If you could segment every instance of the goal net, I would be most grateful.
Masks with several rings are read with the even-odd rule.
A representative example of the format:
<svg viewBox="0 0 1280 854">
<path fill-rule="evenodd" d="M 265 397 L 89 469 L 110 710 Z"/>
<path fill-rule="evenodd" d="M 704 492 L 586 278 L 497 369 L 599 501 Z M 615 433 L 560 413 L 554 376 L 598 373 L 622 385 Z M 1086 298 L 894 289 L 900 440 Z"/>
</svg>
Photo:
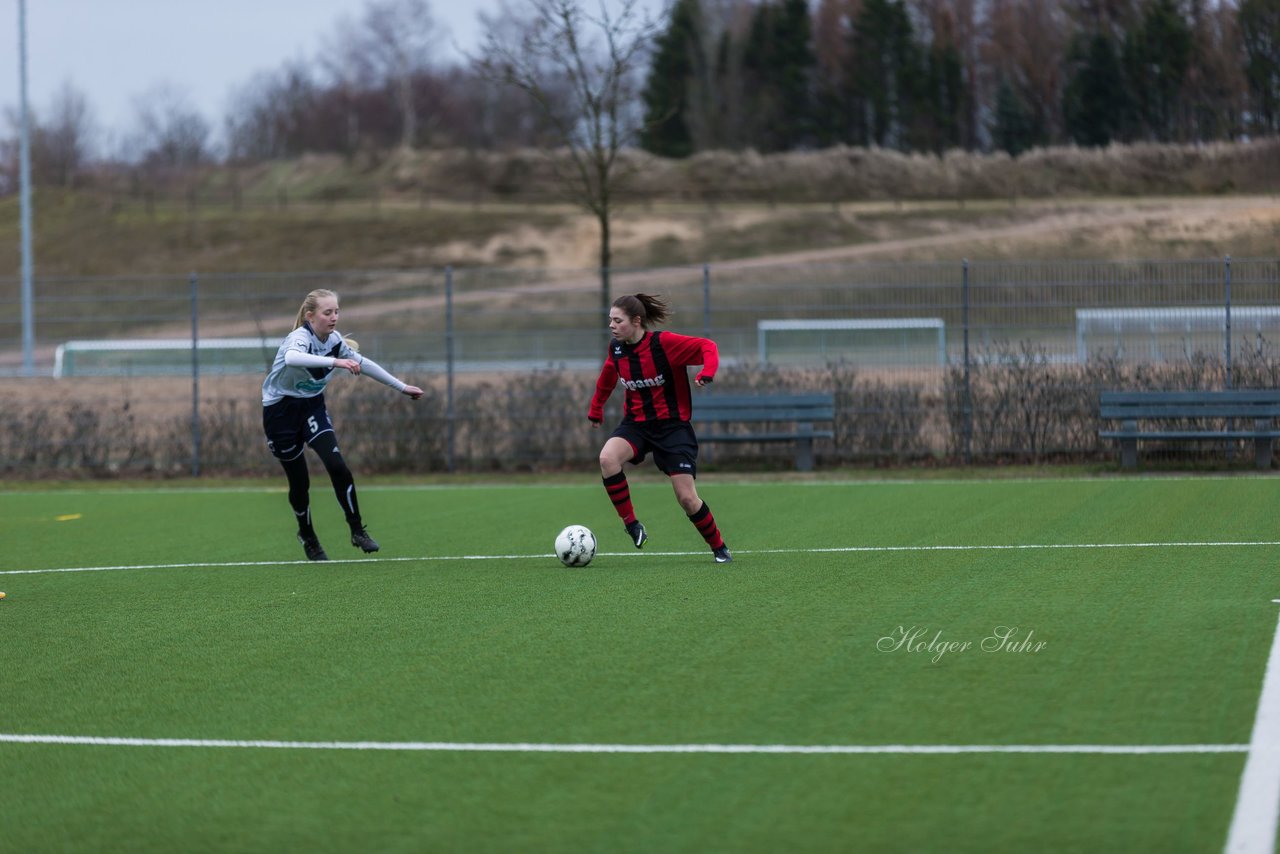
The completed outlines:
<svg viewBox="0 0 1280 854">
<path fill-rule="evenodd" d="M 946 339 L 945 324 L 942 318 L 879 318 L 875 319 L 774 319 L 757 321 L 758 360 L 762 364 L 794 364 L 822 362 L 835 359 L 844 359 L 866 365 L 893 366 L 925 366 L 946 364 Z"/>
<path fill-rule="evenodd" d="M 1225 348 L 1227 315 L 1225 307 L 1141 307 L 1076 310 L 1076 351 L 1078 360 L 1083 363 L 1098 353 L 1114 354 L 1129 360 L 1156 362 L 1176 360 L 1194 352 L 1223 353 Z M 1230 313 L 1231 337 L 1235 343 L 1245 336 L 1275 341 L 1280 339 L 1280 306 L 1232 306 Z"/>
<path fill-rule="evenodd" d="M 93 376 L 141 376 L 190 375 L 192 371 L 192 341 L 188 339 L 133 339 L 111 340 L 69 340 L 56 348 L 54 377 Z M 210 338 L 199 340 L 197 352 L 200 373 L 216 374 L 263 373 L 270 365 L 281 342 L 277 339 L 255 338 Z"/>
</svg>

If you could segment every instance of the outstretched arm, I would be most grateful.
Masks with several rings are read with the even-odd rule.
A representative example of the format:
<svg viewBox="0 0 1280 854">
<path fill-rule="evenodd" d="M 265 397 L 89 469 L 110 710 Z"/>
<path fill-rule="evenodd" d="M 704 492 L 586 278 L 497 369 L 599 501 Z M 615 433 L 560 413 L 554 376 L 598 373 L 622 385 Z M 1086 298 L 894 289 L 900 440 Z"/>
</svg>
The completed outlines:
<svg viewBox="0 0 1280 854">
<path fill-rule="evenodd" d="M 366 356 L 361 356 L 358 365 L 359 370 L 352 372 L 357 373 L 362 372 L 375 379 L 416 400 L 421 398 L 424 392 L 421 388 L 407 384 L 391 374 L 374 361 Z"/>
</svg>

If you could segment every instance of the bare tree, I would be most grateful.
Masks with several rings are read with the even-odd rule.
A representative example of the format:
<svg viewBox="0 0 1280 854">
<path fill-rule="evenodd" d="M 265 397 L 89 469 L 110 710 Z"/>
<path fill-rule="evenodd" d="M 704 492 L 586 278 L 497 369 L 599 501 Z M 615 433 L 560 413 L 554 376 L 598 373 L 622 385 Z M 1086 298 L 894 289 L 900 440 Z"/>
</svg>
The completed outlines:
<svg viewBox="0 0 1280 854">
<path fill-rule="evenodd" d="M 1192 0 L 1191 17 L 1193 40 L 1193 59 L 1188 69 L 1181 100 L 1181 132 L 1184 140 L 1201 142 L 1222 139 L 1237 139 L 1243 132 L 1242 118 L 1246 114 L 1248 86 L 1243 65 L 1239 60 L 1242 50 L 1236 8 L 1227 4 L 1211 5 L 1200 0 Z"/>
<path fill-rule="evenodd" d="M 1061 112 L 1065 59 L 1070 28 L 1063 0 L 1025 3 L 1014 0 L 993 0 L 987 12 L 986 41 L 982 48 L 986 77 L 980 80 L 980 98 L 991 109 L 1002 81 L 1011 87 L 1030 114 L 1031 136 L 1038 145 L 1061 141 L 1065 135 Z"/>
<path fill-rule="evenodd" d="M 212 158 L 210 143 L 211 128 L 208 122 L 189 102 L 186 95 L 179 90 L 167 85 L 160 85 L 135 100 L 137 120 L 136 135 L 130 143 L 134 159 L 150 166 L 162 168 L 198 165 Z"/>
<path fill-rule="evenodd" d="M 16 137 L 10 138 L 0 138 L 0 198 L 17 192 L 19 188 L 19 145 Z M 13 110 L 6 109 L 6 117 L 11 123 L 13 120 Z"/>
<path fill-rule="evenodd" d="M 33 156 L 39 176 L 45 181 L 62 186 L 70 186 L 93 156 L 97 133 L 97 125 L 86 97 L 69 82 L 65 82 L 54 95 L 46 119 L 36 125 Z"/>
<path fill-rule="evenodd" d="M 480 56 L 473 61 L 480 75 L 520 89 L 533 101 L 567 155 L 569 169 L 561 175 L 563 186 L 572 199 L 594 215 L 600 227 L 600 265 L 602 313 L 607 314 L 610 306 L 611 220 L 619 191 L 628 174 L 619 164 L 620 150 L 635 143 L 644 124 L 638 95 L 645 58 L 657 31 L 657 23 L 641 10 L 638 0 L 621 0 L 615 13 L 602 1 L 596 14 L 588 13 L 578 0 L 528 0 L 529 17 L 524 19 L 517 39 L 504 38 L 505 31 L 488 20 Z"/>
<path fill-rule="evenodd" d="M 342 110 L 341 125 L 344 143 L 339 149 L 349 156 L 353 155 L 359 146 L 362 129 L 355 104 L 357 91 L 361 88 L 359 64 L 355 62 L 346 40 L 355 25 L 350 19 L 344 17 L 336 27 L 334 40 L 326 42 L 320 53 L 318 64 L 332 84 L 330 88 Z"/>
<path fill-rule="evenodd" d="M 420 120 L 414 80 L 432 70 L 437 52 L 447 35 L 446 29 L 436 21 L 426 0 L 370 0 L 360 21 L 354 24 L 347 18 L 339 22 L 335 40 L 321 61 L 342 87 L 352 89 L 386 86 L 393 97 L 401 122 L 400 145 L 411 149 L 417 140 Z"/>
<path fill-rule="evenodd" d="M 67 82 L 53 95 L 46 115 L 30 110 L 30 136 L 33 177 L 37 183 L 61 186 L 70 186 L 95 154 L 98 131 L 92 112 L 84 95 Z M 6 109 L 5 118 L 13 138 L 0 140 L 0 195 L 4 195 L 18 184 L 19 137 L 22 118 L 16 109 Z"/>
<path fill-rule="evenodd" d="M 297 61 L 288 63 L 276 73 L 258 73 L 235 93 L 232 108 L 226 120 L 227 153 L 230 160 L 261 160 L 299 155 L 310 148 L 319 150 L 320 146 L 312 131 L 320 92 L 307 67 Z"/>
</svg>

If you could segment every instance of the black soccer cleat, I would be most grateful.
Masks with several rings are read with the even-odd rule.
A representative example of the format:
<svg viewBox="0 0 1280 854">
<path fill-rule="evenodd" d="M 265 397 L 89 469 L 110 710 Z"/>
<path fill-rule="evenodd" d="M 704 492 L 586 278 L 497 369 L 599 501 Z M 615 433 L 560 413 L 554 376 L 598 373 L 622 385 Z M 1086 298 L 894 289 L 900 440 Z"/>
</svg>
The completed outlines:
<svg viewBox="0 0 1280 854">
<path fill-rule="evenodd" d="M 722 545 L 721 547 L 713 549 L 713 555 L 716 563 L 728 563 L 733 561 L 732 555 L 727 545 Z"/>
<path fill-rule="evenodd" d="M 362 526 L 360 529 L 353 530 L 351 539 L 352 545 L 361 549 L 366 553 L 371 553 L 379 551 L 380 546 L 367 532 Z"/>
<path fill-rule="evenodd" d="M 298 534 L 298 540 L 303 546 L 306 558 L 311 561 L 328 561 L 327 555 L 317 538 L 314 534 L 308 535 Z"/>
<path fill-rule="evenodd" d="M 647 533 L 642 523 L 638 520 L 624 526 L 628 535 L 633 541 L 636 548 L 642 548 L 648 538 Z"/>
</svg>

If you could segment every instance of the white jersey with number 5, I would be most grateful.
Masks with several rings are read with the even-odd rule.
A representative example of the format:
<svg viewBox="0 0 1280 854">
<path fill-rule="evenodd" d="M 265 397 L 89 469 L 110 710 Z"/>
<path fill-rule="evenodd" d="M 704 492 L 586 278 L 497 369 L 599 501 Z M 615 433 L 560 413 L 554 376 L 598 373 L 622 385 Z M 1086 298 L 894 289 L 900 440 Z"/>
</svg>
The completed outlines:
<svg viewBox="0 0 1280 854">
<path fill-rule="evenodd" d="M 303 324 L 288 335 L 279 347 L 272 366 L 263 383 L 262 390 L 262 401 L 264 406 L 277 402 L 286 396 L 304 398 L 314 397 L 322 393 L 333 375 L 334 367 L 311 367 L 291 366 L 286 363 L 286 354 L 291 351 L 309 355 L 337 359 L 349 359 L 361 362 L 366 361 L 359 353 L 348 346 L 340 333 L 336 330 L 330 332 L 326 340 L 322 342 L 315 336 L 309 324 Z"/>
</svg>

